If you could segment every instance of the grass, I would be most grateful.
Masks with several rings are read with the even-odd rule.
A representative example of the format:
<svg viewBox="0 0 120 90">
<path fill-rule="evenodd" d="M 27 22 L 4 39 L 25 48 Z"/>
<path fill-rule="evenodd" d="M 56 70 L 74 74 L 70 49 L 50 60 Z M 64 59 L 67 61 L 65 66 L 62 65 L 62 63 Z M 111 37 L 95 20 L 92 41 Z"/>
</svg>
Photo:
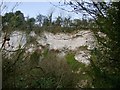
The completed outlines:
<svg viewBox="0 0 120 90">
<path fill-rule="evenodd" d="M 75 61 L 74 55 L 75 57 L 74 53 L 68 53 L 66 56 L 67 63 L 68 63 L 71 69 L 75 72 L 79 71 L 79 73 L 76 73 L 77 77 L 79 80 L 80 81 L 78 84 L 80 87 L 91 87 L 92 83 L 91 85 L 92 80 L 91 76 L 87 73 L 90 72 L 90 67 L 89 66 L 87 67 L 86 68 L 85 64 L 81 63 L 76 60 Z M 85 81 L 87 80 L 87 83 L 80 82 L 82 81 L 82 80 Z M 84 73 L 84 74 L 83 75 L 83 73 Z M 84 86 L 84 84 L 85 84 L 85 85 Z"/>
<path fill-rule="evenodd" d="M 83 68 L 85 65 L 81 63 L 76 60 L 75 61 L 74 54 L 72 53 L 68 53 L 65 58 L 66 58 L 68 64 L 70 65 L 71 69 L 75 71 L 79 69 L 79 68 Z"/>
</svg>

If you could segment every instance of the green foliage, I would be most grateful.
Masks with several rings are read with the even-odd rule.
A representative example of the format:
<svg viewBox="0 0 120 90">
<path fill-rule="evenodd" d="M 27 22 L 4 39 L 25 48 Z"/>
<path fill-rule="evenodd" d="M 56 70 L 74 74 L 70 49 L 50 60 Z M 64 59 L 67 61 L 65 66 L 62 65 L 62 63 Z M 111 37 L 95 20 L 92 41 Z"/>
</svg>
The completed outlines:
<svg viewBox="0 0 120 90">
<path fill-rule="evenodd" d="M 33 53 L 30 57 L 30 66 L 34 67 L 38 65 L 40 54 L 36 51 L 34 52 Z"/>
<path fill-rule="evenodd" d="M 25 52 L 17 52 L 13 55 L 16 55 L 18 53 L 19 56 L 16 56 L 12 69 L 4 66 L 10 66 L 11 68 L 12 59 L 13 58 L 8 58 L 4 59 L 3 57 L 4 62 L 3 65 L 3 75 L 4 73 L 3 80 L 3 88 L 72 88 L 76 87 L 77 83 L 79 79 L 77 77 L 71 70 L 66 62 L 60 58 L 57 57 L 56 54 L 50 51 L 49 50 L 49 54 L 43 54 L 42 56 L 42 53 L 35 51 L 30 56 L 30 53 L 27 57 L 25 54 Z M 44 56 L 41 60 L 39 58 L 43 56 Z M 8 64 L 6 63 L 9 62 Z M 6 70 L 7 68 L 7 72 Z"/>
<path fill-rule="evenodd" d="M 86 45 L 84 46 L 80 46 L 78 49 L 82 51 L 87 50 L 89 50 L 87 48 L 89 47 Z"/>
<path fill-rule="evenodd" d="M 10 13 L 6 13 L 2 18 L 3 29 L 6 27 L 19 28 L 24 27 L 25 21 L 25 19 L 23 13 L 20 11 L 16 11 L 15 13 L 11 12 Z"/>
<path fill-rule="evenodd" d="M 34 25 L 35 23 L 35 19 L 34 18 L 30 18 L 26 21 L 27 24 L 27 28 L 31 30 L 33 30 Z"/>
<path fill-rule="evenodd" d="M 86 66 L 85 64 L 81 63 L 76 60 L 75 61 L 74 54 L 75 53 L 69 53 L 66 55 L 66 59 L 69 66 L 73 72 L 74 73 L 76 73 L 76 76 L 78 80 L 79 81 L 78 86 L 84 88 L 82 87 L 87 88 L 85 87 L 89 88 L 92 87 L 92 83 L 91 83 L 93 79 L 91 78 L 91 74 L 93 74 L 91 70 L 90 66 Z"/>
<path fill-rule="evenodd" d="M 94 3 L 96 2 L 92 1 L 89 3 L 85 1 L 79 2 L 75 2 L 77 1 L 70 0 L 70 2 L 65 1 L 67 2 L 66 3 L 74 8 L 74 12 L 81 13 L 82 11 L 84 17 L 84 15 L 85 15 L 85 19 L 83 16 L 83 20 L 82 22 L 86 27 L 86 19 L 87 19 L 85 14 L 87 14 L 89 18 L 89 16 L 93 18 L 96 23 L 94 24 L 94 22 L 89 24 L 94 26 L 95 25 L 96 25 L 97 29 L 92 30 L 94 34 L 96 39 L 98 40 L 98 44 L 94 51 L 93 49 L 91 55 L 91 74 L 92 72 L 91 76 L 93 79 L 92 83 L 94 87 L 99 88 L 103 88 L 107 87 L 112 88 L 110 87 L 115 88 L 120 86 L 120 72 L 119 74 L 120 66 L 120 25 L 120 19 L 119 21 L 120 13 L 120 2 L 100 2 Z M 99 32 L 101 32 L 106 35 L 105 37 L 101 37 L 98 33 Z M 76 20 L 77 22 L 80 20 Z M 77 24 L 76 25 L 77 27 Z"/>
<path fill-rule="evenodd" d="M 101 38 L 98 34 L 95 33 L 95 34 L 97 38 L 99 43 L 99 47 L 92 51 L 92 61 L 94 61 L 94 64 L 92 64 L 93 69 L 95 78 L 93 84 L 94 82 L 95 87 L 110 87 L 114 88 L 119 87 L 120 80 L 119 76 L 120 77 L 120 59 L 120 34 L 119 30 L 120 26 L 119 27 L 120 22 L 118 18 L 120 15 L 120 2 L 114 3 L 116 2 L 113 2 L 110 7 L 106 10 L 105 17 L 101 16 L 101 15 L 97 17 L 97 21 L 99 22 L 99 30 L 105 34 L 106 34 L 106 37 Z M 99 83 L 98 81 L 99 79 Z"/>
<path fill-rule="evenodd" d="M 59 15 L 54 23 L 56 24 L 54 25 L 61 26 L 63 21 L 61 17 Z"/>
<path fill-rule="evenodd" d="M 49 52 L 49 51 L 48 47 L 44 49 L 43 56 L 46 57 L 48 56 Z"/>
</svg>

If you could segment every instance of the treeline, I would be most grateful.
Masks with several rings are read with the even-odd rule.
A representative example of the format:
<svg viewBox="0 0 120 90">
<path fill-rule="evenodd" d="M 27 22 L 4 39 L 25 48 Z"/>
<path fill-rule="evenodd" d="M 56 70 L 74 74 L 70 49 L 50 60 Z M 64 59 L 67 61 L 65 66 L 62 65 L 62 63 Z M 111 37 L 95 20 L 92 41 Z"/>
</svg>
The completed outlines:
<svg viewBox="0 0 120 90">
<path fill-rule="evenodd" d="M 55 20 L 52 20 L 52 18 L 53 14 L 51 12 L 51 14 L 47 16 L 40 14 L 36 16 L 36 18 L 25 17 L 23 13 L 20 11 L 15 11 L 17 12 L 12 12 L 6 13 L 3 17 L 2 15 L 2 20 L 3 30 L 29 30 L 29 31 L 34 30 L 40 30 L 38 31 L 46 30 L 58 32 L 63 31 L 64 33 L 66 29 L 67 32 L 71 32 L 73 30 L 84 29 L 97 28 L 93 19 L 81 18 L 83 19 L 73 19 L 69 16 L 70 17 L 64 17 L 64 18 L 60 16 L 57 16 Z"/>
</svg>

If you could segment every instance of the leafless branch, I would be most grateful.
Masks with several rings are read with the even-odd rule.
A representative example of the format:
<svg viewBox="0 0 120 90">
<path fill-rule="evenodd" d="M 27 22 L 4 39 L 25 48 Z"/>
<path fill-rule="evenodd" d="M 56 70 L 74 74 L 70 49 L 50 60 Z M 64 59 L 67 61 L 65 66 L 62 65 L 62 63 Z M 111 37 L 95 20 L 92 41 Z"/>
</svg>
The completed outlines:
<svg viewBox="0 0 120 90">
<path fill-rule="evenodd" d="M 13 7 L 11 11 L 13 12 L 16 7 L 20 5 L 19 4 L 22 2 L 16 2 L 16 3 Z"/>
<path fill-rule="evenodd" d="M 72 10 L 68 10 L 64 8 L 63 9 L 60 4 L 60 6 L 58 5 L 56 5 L 51 2 L 50 1 L 51 6 L 52 4 L 53 6 L 58 8 L 64 11 L 71 12 L 75 12 Z"/>
</svg>

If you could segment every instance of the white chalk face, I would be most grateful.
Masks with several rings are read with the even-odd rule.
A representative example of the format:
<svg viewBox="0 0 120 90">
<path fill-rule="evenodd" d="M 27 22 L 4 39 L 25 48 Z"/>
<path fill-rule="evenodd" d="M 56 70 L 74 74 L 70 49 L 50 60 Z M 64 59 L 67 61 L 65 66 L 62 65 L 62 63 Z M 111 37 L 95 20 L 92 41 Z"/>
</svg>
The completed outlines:
<svg viewBox="0 0 120 90">
<path fill-rule="evenodd" d="M 11 33 L 10 38 L 10 42 L 9 40 L 10 44 L 12 50 L 13 49 L 14 50 L 19 48 L 20 45 L 21 48 L 25 45 L 26 41 L 26 36 L 23 32 L 13 31 L 15 32 Z"/>
<path fill-rule="evenodd" d="M 88 31 L 80 31 L 76 33 L 67 34 L 63 33 L 59 33 L 55 34 L 47 32 L 42 32 L 44 33 L 40 35 L 40 36 L 34 33 L 36 32 L 32 31 L 29 36 L 34 38 L 35 37 L 36 37 L 36 41 L 40 44 L 38 45 L 46 46 L 44 45 L 49 45 L 49 49 L 53 49 L 58 50 L 63 52 L 57 56 L 65 56 L 66 49 L 68 51 L 70 50 L 75 51 L 77 52 L 75 56 L 75 59 L 87 65 L 89 64 L 88 57 L 90 56 L 89 54 L 84 52 L 84 51 L 79 50 L 79 47 L 84 46 L 88 46 L 87 50 L 88 49 L 93 49 L 95 47 L 94 38 L 92 32 L 91 33 L 88 29 Z M 6 49 L 11 50 L 15 50 L 21 47 L 21 48 L 23 48 L 27 41 L 27 37 L 28 38 L 24 32 L 20 31 L 15 31 L 13 32 L 12 32 L 10 36 L 10 40 L 9 42 L 10 46 L 7 45 L 7 43 L 6 41 L 5 47 Z M 31 52 L 35 51 L 37 47 L 33 44 L 32 43 L 26 47 L 26 51 Z M 2 38 L 0 38 L 0 41 L 2 41 Z M 63 54 L 64 52 L 64 55 L 61 54 Z M 40 48 L 41 50 L 41 47 Z"/>
<path fill-rule="evenodd" d="M 55 34 L 45 32 L 43 35 L 43 37 L 38 37 L 38 40 L 36 41 L 40 42 L 38 43 L 44 45 L 49 44 L 50 45 L 50 49 L 62 49 L 66 48 L 70 50 L 77 50 L 78 47 L 83 46 L 87 46 L 85 45 L 89 46 L 89 49 L 92 48 L 92 47 L 94 43 L 93 44 L 94 39 L 91 32 L 89 31 L 81 31 L 73 35 L 71 34 L 72 35 L 62 34 L 63 33 L 59 34 L 53 35 Z"/>
<path fill-rule="evenodd" d="M 89 57 L 90 59 L 90 54 L 88 52 L 84 51 L 80 51 L 79 54 L 76 54 L 75 57 L 76 60 L 85 64 L 88 65 L 90 64 Z"/>
<path fill-rule="evenodd" d="M 10 45 L 9 41 L 6 41 L 4 45 L 4 48 L 9 48 L 10 46 Z"/>
</svg>

